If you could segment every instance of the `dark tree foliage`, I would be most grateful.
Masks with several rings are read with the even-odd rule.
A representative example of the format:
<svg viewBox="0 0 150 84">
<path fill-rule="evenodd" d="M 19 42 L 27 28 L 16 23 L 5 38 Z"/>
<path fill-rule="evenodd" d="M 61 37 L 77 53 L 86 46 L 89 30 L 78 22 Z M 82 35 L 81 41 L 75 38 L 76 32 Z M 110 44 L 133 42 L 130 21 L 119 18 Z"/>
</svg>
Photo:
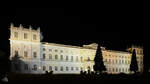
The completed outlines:
<svg viewBox="0 0 150 84">
<path fill-rule="evenodd" d="M 0 50 L 0 67 L 1 65 L 0 72 L 0 79 L 6 76 L 4 75 L 8 72 L 9 72 L 10 63 L 9 65 L 10 62 L 8 58 L 5 53 L 6 52 L 4 52 Z"/>
<path fill-rule="evenodd" d="M 106 71 L 106 67 L 104 66 L 102 53 L 100 45 L 98 45 L 98 46 L 94 60 L 95 64 L 93 67 L 94 69 L 94 71 L 99 72 L 101 73 L 102 71 Z"/>
<path fill-rule="evenodd" d="M 136 73 L 138 70 L 138 66 L 137 61 L 135 48 L 132 53 L 132 55 L 130 67 L 130 71 L 134 71 Z"/>
</svg>

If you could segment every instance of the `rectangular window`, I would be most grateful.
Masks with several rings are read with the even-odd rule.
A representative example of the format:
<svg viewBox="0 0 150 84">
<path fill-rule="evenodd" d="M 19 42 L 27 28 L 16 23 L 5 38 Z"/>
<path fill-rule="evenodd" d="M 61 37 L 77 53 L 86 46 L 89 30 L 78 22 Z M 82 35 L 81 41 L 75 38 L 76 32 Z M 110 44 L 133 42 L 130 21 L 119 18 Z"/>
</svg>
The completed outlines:
<svg viewBox="0 0 150 84">
<path fill-rule="evenodd" d="M 43 59 L 47 58 L 46 57 L 44 53 L 43 55 Z"/>
<path fill-rule="evenodd" d="M 55 55 L 55 59 L 58 59 L 58 55 Z"/>
<path fill-rule="evenodd" d="M 18 32 L 14 32 L 14 37 L 17 38 L 18 38 Z"/>
<path fill-rule="evenodd" d="M 68 61 L 68 56 L 66 56 L 66 60 Z"/>
<path fill-rule="evenodd" d="M 37 53 L 35 52 L 33 52 L 33 57 L 36 58 L 37 57 Z"/>
<path fill-rule="evenodd" d="M 78 71 L 78 67 L 76 67 L 77 72 Z"/>
<path fill-rule="evenodd" d="M 83 59 L 81 56 L 81 59 L 80 57 L 82 63 Z"/>
<path fill-rule="evenodd" d="M 49 59 L 52 59 L 52 55 L 50 53 L 49 55 Z"/>
<path fill-rule="evenodd" d="M 61 55 L 61 60 L 63 60 L 63 55 Z"/>
<path fill-rule="evenodd" d="M 71 61 L 73 61 L 73 56 L 71 56 Z"/>
<path fill-rule="evenodd" d="M 78 61 L 78 55 L 76 58 L 76 61 Z"/>
<path fill-rule="evenodd" d="M 28 54 L 27 51 L 24 51 L 24 57 L 27 57 Z"/>
<path fill-rule="evenodd" d="M 24 39 L 27 39 L 27 33 L 24 33 Z"/>
<path fill-rule="evenodd" d="M 34 33 L 33 38 L 33 40 L 36 40 L 36 35 Z"/>
</svg>

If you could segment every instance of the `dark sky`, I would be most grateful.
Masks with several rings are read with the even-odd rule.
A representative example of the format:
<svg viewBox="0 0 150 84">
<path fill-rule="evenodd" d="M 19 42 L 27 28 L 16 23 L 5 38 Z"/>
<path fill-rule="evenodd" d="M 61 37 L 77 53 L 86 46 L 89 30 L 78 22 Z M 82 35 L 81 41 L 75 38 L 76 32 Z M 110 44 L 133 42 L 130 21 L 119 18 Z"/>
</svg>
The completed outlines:
<svg viewBox="0 0 150 84">
<path fill-rule="evenodd" d="M 89 44 L 94 42 L 99 43 L 108 48 L 108 49 L 123 50 L 128 46 L 132 44 L 143 45 L 145 45 L 145 41 L 149 42 L 144 37 L 148 38 L 149 32 L 148 27 L 145 25 L 149 22 L 147 22 L 146 13 L 142 8 L 128 7 L 108 7 L 102 6 L 104 7 L 96 8 L 68 8 L 70 7 L 64 8 L 5 8 L 1 8 L 0 19 L 1 29 L 0 34 L 1 42 L 0 46 L 1 50 L 5 51 L 7 52 L 9 48 L 9 40 L 8 42 L 9 35 L 9 31 L 8 29 L 11 22 L 14 23 L 15 26 L 19 26 L 19 24 L 23 24 L 24 27 L 28 27 L 31 25 L 35 30 L 37 27 L 41 27 L 41 30 L 44 36 L 43 42 L 51 42 L 64 44 L 75 45 L 80 46 L 84 44 Z M 148 45 L 144 48 L 149 48 Z"/>
</svg>

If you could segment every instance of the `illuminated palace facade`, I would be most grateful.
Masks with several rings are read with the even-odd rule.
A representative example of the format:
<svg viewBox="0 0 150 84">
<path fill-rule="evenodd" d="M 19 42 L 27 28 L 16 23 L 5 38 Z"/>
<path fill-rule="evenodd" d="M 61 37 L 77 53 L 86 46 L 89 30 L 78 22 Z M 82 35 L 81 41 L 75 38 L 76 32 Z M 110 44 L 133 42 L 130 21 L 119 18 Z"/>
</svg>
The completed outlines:
<svg viewBox="0 0 150 84">
<path fill-rule="evenodd" d="M 94 43 L 89 45 L 83 45 L 82 47 L 69 45 L 56 44 L 54 43 L 41 42 L 42 38 L 42 36 L 39 27 L 37 30 L 30 28 L 32 27 L 26 28 L 24 28 L 21 24 L 18 28 L 13 26 L 15 25 L 11 24 L 10 29 L 10 60 L 12 61 L 11 65 L 12 67 L 11 68 L 12 72 L 21 73 L 41 74 L 45 73 L 45 71 L 53 71 L 54 74 L 79 74 L 81 70 L 86 71 L 88 70 L 93 71 L 94 59 L 96 52 L 98 44 Z M 130 52 L 129 51 L 130 50 L 136 49 L 139 72 L 143 72 L 143 48 L 141 47 L 132 46 L 132 47 L 128 49 L 129 50 L 125 52 L 124 51 L 120 51 L 108 50 L 103 47 L 102 46 L 103 61 L 108 73 L 113 74 L 124 73 L 128 74 L 130 73 L 129 69 L 131 61 L 131 57 L 132 53 Z"/>
</svg>

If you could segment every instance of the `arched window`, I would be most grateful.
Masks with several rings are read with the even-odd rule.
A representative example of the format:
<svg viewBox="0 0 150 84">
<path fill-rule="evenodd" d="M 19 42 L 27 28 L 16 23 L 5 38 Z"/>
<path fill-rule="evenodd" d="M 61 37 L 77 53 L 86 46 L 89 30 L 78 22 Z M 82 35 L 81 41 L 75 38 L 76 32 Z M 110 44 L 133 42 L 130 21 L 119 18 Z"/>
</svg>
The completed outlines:
<svg viewBox="0 0 150 84">
<path fill-rule="evenodd" d="M 61 60 L 63 60 L 63 55 L 61 55 Z"/>
<path fill-rule="evenodd" d="M 58 69 L 58 68 L 59 67 L 55 66 L 55 71 L 59 70 Z"/>
<path fill-rule="evenodd" d="M 58 59 L 58 55 L 55 55 L 55 59 Z"/>
<path fill-rule="evenodd" d="M 28 70 L 28 64 L 25 64 L 24 67 L 25 70 Z"/>
<path fill-rule="evenodd" d="M 66 67 L 66 71 L 70 70 L 68 69 L 70 68 Z"/>
<path fill-rule="evenodd" d="M 43 71 L 45 71 L 46 70 L 46 66 L 43 66 Z"/>
<path fill-rule="evenodd" d="M 52 55 L 50 53 L 49 55 L 49 59 L 52 59 Z"/>
<path fill-rule="evenodd" d="M 52 66 L 49 66 L 49 71 L 52 71 Z"/>
<path fill-rule="evenodd" d="M 34 66 L 33 70 L 36 71 L 37 71 L 37 65 L 34 65 Z"/>
<path fill-rule="evenodd" d="M 43 59 L 47 58 L 46 57 L 44 53 L 43 55 Z"/>
<path fill-rule="evenodd" d="M 60 71 L 63 71 L 63 66 L 61 66 Z"/>
</svg>

